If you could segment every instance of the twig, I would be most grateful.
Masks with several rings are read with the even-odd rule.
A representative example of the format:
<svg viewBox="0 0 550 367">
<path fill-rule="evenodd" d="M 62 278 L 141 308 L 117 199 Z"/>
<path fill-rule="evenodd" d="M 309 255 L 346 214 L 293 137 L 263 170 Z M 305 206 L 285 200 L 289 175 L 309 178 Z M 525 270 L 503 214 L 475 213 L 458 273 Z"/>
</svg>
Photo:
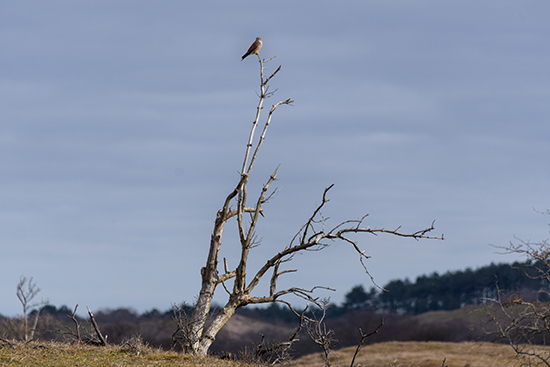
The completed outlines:
<svg viewBox="0 0 550 367">
<path fill-rule="evenodd" d="M 358 353 L 365 345 L 366 339 L 371 336 L 377 333 L 381 328 L 384 324 L 384 319 L 382 318 L 380 323 L 378 327 L 372 332 L 368 334 L 363 334 L 363 333 L 361 329 L 359 329 L 361 337 L 358 343 L 354 354 L 351 362 L 350 367 L 353 367 L 355 362 L 356 357 Z"/>
</svg>

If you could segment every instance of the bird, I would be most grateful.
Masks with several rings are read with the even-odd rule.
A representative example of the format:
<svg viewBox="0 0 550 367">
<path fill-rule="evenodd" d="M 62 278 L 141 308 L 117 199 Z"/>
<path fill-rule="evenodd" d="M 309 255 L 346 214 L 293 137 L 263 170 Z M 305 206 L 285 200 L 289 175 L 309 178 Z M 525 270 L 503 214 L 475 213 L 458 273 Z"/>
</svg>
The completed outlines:
<svg viewBox="0 0 550 367">
<path fill-rule="evenodd" d="M 248 56 L 254 54 L 259 55 L 259 52 L 263 44 L 262 39 L 259 37 L 257 37 L 255 41 L 250 47 L 247 52 L 243 55 L 241 61 L 245 59 Z"/>
</svg>

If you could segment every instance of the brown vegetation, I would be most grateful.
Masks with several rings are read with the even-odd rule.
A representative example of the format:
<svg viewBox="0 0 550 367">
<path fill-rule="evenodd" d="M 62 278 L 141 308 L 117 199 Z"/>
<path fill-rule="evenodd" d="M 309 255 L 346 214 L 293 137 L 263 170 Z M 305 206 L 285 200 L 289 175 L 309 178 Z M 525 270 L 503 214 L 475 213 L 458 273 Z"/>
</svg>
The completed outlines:
<svg viewBox="0 0 550 367">
<path fill-rule="evenodd" d="M 479 306 L 469 306 L 458 310 L 450 311 L 433 311 L 418 315 L 379 314 L 373 311 L 360 311 L 343 315 L 339 317 L 326 320 L 327 328 L 333 330 L 335 337 L 338 341 L 337 348 L 342 348 L 356 345 L 361 336 L 360 330 L 366 333 L 376 330 L 382 318 L 384 319 L 384 324 L 377 333 L 368 338 L 367 343 L 371 344 L 392 341 L 428 341 L 451 342 L 479 341 L 485 336 L 481 327 L 485 316 L 480 310 Z M 316 353 L 320 351 L 317 345 L 305 336 L 295 347 L 295 356 L 300 356 L 311 353 Z M 483 340 L 493 341 L 493 338 Z"/>
<path fill-rule="evenodd" d="M 121 346 L 105 346 L 101 347 L 78 344 L 73 344 L 49 342 L 33 342 L 29 343 L 17 342 L 0 342 L 0 366 L 48 367 L 63 367 L 76 366 L 99 367 L 110 366 L 119 367 L 126 366 L 143 367 L 147 366 L 166 367 L 245 367 L 250 365 L 242 363 L 223 360 L 212 357 L 200 357 L 185 355 L 175 352 L 170 352 L 151 348 L 141 343 L 139 339 L 126 343 Z"/>
<path fill-rule="evenodd" d="M 461 343 L 427 342 L 387 342 L 365 346 L 355 362 L 362 367 L 386 367 L 390 366 L 397 367 L 441 367 L 444 359 L 447 367 L 485 367 L 518 366 L 519 362 L 515 357 L 515 353 L 509 346 L 500 344 L 467 342 Z M 317 367 L 322 365 L 324 357 L 321 352 L 303 357 L 291 363 L 291 367 Z M 338 366 L 348 366 L 355 350 L 354 346 L 336 351 L 339 361 Z M 337 361 L 335 357 L 332 364 L 336 365 Z"/>
</svg>

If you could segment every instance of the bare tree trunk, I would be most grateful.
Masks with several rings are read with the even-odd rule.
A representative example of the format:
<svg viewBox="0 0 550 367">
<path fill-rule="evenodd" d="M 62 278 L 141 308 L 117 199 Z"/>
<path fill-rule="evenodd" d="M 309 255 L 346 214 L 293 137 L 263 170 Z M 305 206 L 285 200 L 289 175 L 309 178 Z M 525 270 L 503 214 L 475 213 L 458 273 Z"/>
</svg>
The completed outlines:
<svg viewBox="0 0 550 367">
<path fill-rule="evenodd" d="M 30 336 L 29 340 L 33 340 L 34 339 L 34 335 L 37 327 L 40 313 L 40 308 L 37 308 L 36 313 L 33 324 L 32 328 L 30 330 Z"/>
</svg>

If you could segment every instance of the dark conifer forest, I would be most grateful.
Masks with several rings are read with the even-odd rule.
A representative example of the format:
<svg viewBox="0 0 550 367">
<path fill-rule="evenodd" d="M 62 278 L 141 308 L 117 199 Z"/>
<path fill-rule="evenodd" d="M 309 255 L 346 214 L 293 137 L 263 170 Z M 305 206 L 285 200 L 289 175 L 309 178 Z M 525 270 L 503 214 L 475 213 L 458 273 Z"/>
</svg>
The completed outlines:
<svg viewBox="0 0 550 367">
<path fill-rule="evenodd" d="M 526 262 L 515 262 L 511 264 L 491 264 L 474 270 L 469 268 L 457 271 L 449 271 L 441 275 L 435 272 L 429 275 L 418 276 L 414 282 L 408 279 L 400 280 L 393 280 L 384 285 L 382 289 L 371 286 L 366 290 L 364 285 L 356 285 L 346 294 L 342 304 L 332 304 L 328 311 L 328 317 L 339 316 L 349 312 L 369 310 L 390 313 L 413 315 L 430 311 L 451 310 L 459 309 L 467 305 L 477 305 L 487 303 L 488 299 L 494 299 L 498 297 L 498 292 L 505 293 L 518 293 L 525 299 L 546 301 L 548 297 L 547 293 L 549 285 L 536 276 L 540 275 L 537 264 Z M 255 310 L 250 313 L 260 315 L 268 319 L 291 320 L 294 315 L 284 307 L 273 304 L 269 307 Z"/>
<path fill-rule="evenodd" d="M 548 288 L 548 284 L 544 284 L 537 276 L 539 271 L 530 264 L 516 262 L 512 264 L 493 264 L 473 270 L 468 268 L 465 270 L 450 272 L 440 275 L 435 272 L 429 275 L 418 276 L 414 282 L 407 280 L 393 280 L 383 287 L 387 291 L 378 291 L 373 288 L 368 292 L 361 292 L 361 288 L 356 287 L 349 292 L 342 307 L 346 310 L 361 308 L 366 309 L 371 308 L 406 314 L 418 314 L 430 311 L 459 309 L 469 304 L 475 305 L 485 303 L 487 299 L 493 299 L 498 297 L 498 289 L 507 292 L 523 292 L 525 297 L 533 298 L 533 292 L 540 297 L 547 294 L 537 292 Z"/>
</svg>

